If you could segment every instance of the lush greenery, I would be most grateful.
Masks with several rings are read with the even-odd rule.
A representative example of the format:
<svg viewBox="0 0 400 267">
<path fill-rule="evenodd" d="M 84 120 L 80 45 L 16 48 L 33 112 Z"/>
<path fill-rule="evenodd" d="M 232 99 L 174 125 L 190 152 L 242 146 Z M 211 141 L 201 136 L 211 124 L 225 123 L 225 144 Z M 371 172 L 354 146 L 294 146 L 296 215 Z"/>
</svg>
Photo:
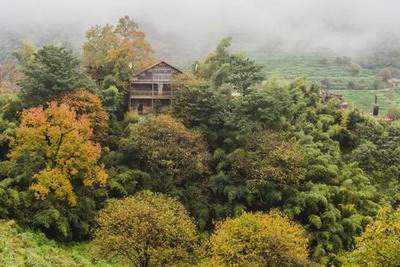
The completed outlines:
<svg viewBox="0 0 400 267">
<path fill-rule="evenodd" d="M 398 265 L 399 233 L 397 224 L 400 199 L 400 132 L 397 108 L 390 108 L 390 120 L 381 120 L 352 108 L 342 109 L 338 100 L 321 97 L 320 91 L 330 85 L 330 81 L 318 82 L 325 74 L 308 79 L 269 73 L 271 66 L 264 67 L 242 53 L 231 52 L 231 38 L 223 39 L 209 55 L 193 63 L 191 70 L 175 78 L 174 100 L 168 111 L 144 115 L 127 112 L 125 101 L 126 92 L 137 71 L 153 61 L 152 50 L 144 34 L 129 17 L 124 17 L 115 25 L 97 26 L 89 30 L 81 60 L 65 47 L 45 46 L 38 48 L 26 46 L 16 53 L 20 91 L 1 93 L 0 99 L 0 219 L 15 220 L 18 226 L 5 222 L 0 225 L 8 239 L 25 240 L 25 235 L 32 235 L 33 241 L 21 243 L 16 255 L 4 244 L 4 265 L 23 265 L 28 260 L 46 267 L 46 260 L 52 265 L 99 265 L 103 264 L 137 266 L 181 265 L 196 266 L 286 266 L 315 264 L 338 266 L 343 264 Z M 317 64 L 345 70 L 362 84 L 365 76 L 379 75 L 378 86 L 387 84 L 393 70 L 384 69 L 376 75 L 368 63 L 358 64 L 346 57 L 319 59 Z M 69 245 L 83 242 L 83 247 Z M 384 249 L 384 255 L 378 253 L 378 248 Z M 39 251 L 31 255 L 31 249 Z"/>
</svg>

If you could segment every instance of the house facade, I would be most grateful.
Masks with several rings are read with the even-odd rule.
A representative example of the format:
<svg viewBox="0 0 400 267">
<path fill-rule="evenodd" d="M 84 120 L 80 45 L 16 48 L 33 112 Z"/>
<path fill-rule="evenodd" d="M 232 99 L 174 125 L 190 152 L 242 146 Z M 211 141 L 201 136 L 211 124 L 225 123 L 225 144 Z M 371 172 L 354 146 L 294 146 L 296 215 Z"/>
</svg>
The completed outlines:
<svg viewBox="0 0 400 267">
<path fill-rule="evenodd" d="M 161 61 L 144 69 L 137 73 L 135 81 L 133 82 L 129 91 L 128 100 L 129 111 L 136 111 L 139 113 L 148 113 L 157 110 L 163 110 L 171 104 L 173 97 L 172 81 L 175 75 L 182 73 L 180 70 L 165 62 Z"/>
</svg>

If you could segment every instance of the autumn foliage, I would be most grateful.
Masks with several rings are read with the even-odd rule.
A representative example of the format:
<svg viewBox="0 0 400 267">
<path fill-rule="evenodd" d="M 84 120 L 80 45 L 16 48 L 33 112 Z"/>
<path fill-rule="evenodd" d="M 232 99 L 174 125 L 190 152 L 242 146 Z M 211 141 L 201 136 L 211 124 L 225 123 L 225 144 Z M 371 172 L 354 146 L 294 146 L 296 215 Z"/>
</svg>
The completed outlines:
<svg viewBox="0 0 400 267">
<path fill-rule="evenodd" d="M 308 243 L 304 229 L 300 226 L 292 222 L 275 211 L 266 214 L 262 213 L 245 213 L 236 218 L 226 220 L 217 224 L 215 231 L 210 238 L 210 242 L 209 246 L 211 258 L 205 261 L 211 265 L 220 266 L 300 266 L 307 263 L 308 251 L 307 252 Z"/>
<path fill-rule="evenodd" d="M 105 209 L 100 212 L 97 220 L 99 228 L 95 235 L 96 253 L 100 256 L 106 258 L 118 257 L 127 260 L 133 266 L 163 266 L 181 263 L 190 262 L 190 254 L 193 250 L 196 244 L 197 236 L 196 228 L 194 223 L 183 206 L 176 200 L 161 194 L 145 191 L 128 198 L 110 201 Z"/>
<path fill-rule="evenodd" d="M 15 138 L 12 144 L 12 149 L 9 155 L 10 161 L 16 164 L 20 163 L 27 156 L 39 163 L 36 167 L 31 187 L 38 199 L 46 199 L 49 194 L 53 194 L 57 199 L 64 200 L 71 206 L 76 206 L 76 196 L 74 190 L 74 184 L 82 184 L 85 186 L 104 186 L 107 180 L 107 174 L 103 168 L 98 162 L 100 156 L 101 150 L 100 146 L 91 141 L 92 132 L 89 119 L 84 116 L 78 117 L 75 111 L 65 104 L 58 104 L 55 102 L 51 102 L 48 108 L 36 107 L 22 111 L 21 122 L 15 133 Z"/>
<path fill-rule="evenodd" d="M 91 126 L 93 130 L 93 136 L 94 140 L 99 141 L 105 136 L 108 127 L 108 123 L 109 117 L 107 113 L 104 109 L 100 100 L 97 96 L 85 90 L 81 90 L 67 94 L 62 98 L 61 102 L 66 104 L 75 110 L 78 116 L 85 116 L 89 119 Z"/>
<path fill-rule="evenodd" d="M 154 62 L 152 47 L 147 41 L 143 32 L 138 29 L 138 24 L 127 16 L 120 18 L 117 25 L 96 26 L 89 29 L 86 34 L 87 40 L 83 46 L 83 64 L 94 79 L 101 82 L 106 77 L 113 77 L 119 85 L 124 87 L 129 85 L 125 81 L 132 81 L 134 72 Z"/>
</svg>

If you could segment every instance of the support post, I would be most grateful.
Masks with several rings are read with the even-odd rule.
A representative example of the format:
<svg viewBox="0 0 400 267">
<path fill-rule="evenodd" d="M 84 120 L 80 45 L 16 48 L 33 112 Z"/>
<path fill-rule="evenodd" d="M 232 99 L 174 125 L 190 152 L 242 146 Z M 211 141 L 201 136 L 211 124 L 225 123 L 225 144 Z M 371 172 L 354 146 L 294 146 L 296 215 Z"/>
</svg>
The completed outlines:
<svg viewBox="0 0 400 267">
<path fill-rule="evenodd" d="M 152 108 L 152 112 L 154 112 L 154 83 L 152 83 L 152 98 L 151 102 Z"/>
</svg>

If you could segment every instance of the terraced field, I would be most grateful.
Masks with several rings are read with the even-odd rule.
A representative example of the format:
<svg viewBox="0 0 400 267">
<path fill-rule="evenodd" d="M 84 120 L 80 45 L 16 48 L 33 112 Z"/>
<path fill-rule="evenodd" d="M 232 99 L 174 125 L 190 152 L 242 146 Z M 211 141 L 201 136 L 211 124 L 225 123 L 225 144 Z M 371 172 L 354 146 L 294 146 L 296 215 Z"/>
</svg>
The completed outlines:
<svg viewBox="0 0 400 267">
<path fill-rule="evenodd" d="M 352 74 L 348 65 L 338 64 L 335 62 L 336 56 L 330 52 L 315 52 L 305 53 L 269 51 L 260 51 L 249 53 L 249 55 L 261 64 L 265 65 L 266 76 L 277 75 L 283 78 L 292 79 L 303 76 L 316 81 L 327 81 L 329 84 L 329 88 L 333 90 L 345 90 L 352 86 L 352 82 L 357 89 L 373 89 L 373 84 L 376 79 L 376 72 L 366 69 L 361 69 L 360 73 L 356 75 Z"/>
<path fill-rule="evenodd" d="M 343 95 L 345 100 L 355 107 L 362 111 L 367 112 L 372 112 L 372 108 L 374 101 L 375 95 L 378 96 L 378 103 L 380 107 L 380 115 L 386 115 L 388 108 L 395 106 L 400 106 L 400 88 L 393 89 L 368 90 L 336 90 L 332 91 Z"/>
<path fill-rule="evenodd" d="M 371 112 L 375 95 L 378 95 L 378 103 L 381 109 L 380 115 L 385 115 L 388 108 L 395 106 L 400 106 L 400 88 L 387 88 L 387 84 L 380 82 L 377 78 L 378 71 L 362 68 L 359 74 L 355 75 L 351 73 L 349 65 L 336 64 L 336 55 L 328 51 L 322 51 L 309 53 L 305 53 L 270 51 L 249 52 L 250 57 L 254 58 L 257 62 L 265 66 L 266 76 L 275 76 L 287 79 L 294 79 L 300 77 L 305 77 L 313 81 L 327 83 L 331 91 L 343 95 L 345 100 L 358 109 L 365 112 Z"/>
</svg>

